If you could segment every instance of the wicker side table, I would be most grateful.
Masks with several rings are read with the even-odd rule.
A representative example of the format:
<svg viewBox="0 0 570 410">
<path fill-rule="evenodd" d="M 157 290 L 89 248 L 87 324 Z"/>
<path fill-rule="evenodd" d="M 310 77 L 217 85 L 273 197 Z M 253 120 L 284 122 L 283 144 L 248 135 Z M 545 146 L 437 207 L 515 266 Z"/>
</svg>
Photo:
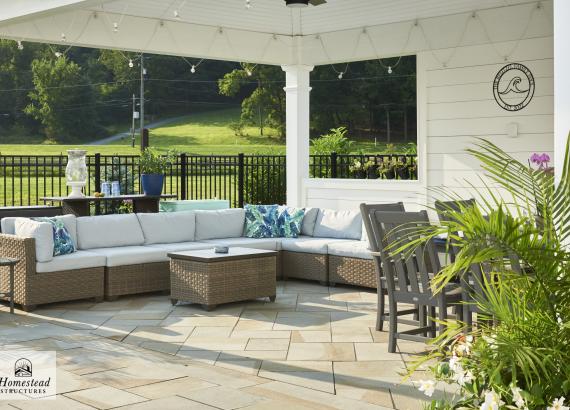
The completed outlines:
<svg viewBox="0 0 570 410">
<path fill-rule="evenodd" d="M 219 304 L 246 300 L 264 297 L 269 297 L 270 301 L 275 301 L 276 289 L 277 251 L 262 250 L 236 247 L 230 249 L 229 254 L 216 254 L 213 249 L 196 251 L 169 253 L 170 258 L 171 300 L 173 305 L 180 301 L 185 301 L 202 304 L 207 311 L 212 310 Z"/>
<path fill-rule="evenodd" d="M 0 267 L 9 267 L 9 285 L 10 289 L 9 292 L 0 292 L 0 297 L 9 297 L 10 301 L 10 313 L 14 315 L 14 275 L 15 265 L 20 261 L 17 259 L 0 257 Z"/>
</svg>

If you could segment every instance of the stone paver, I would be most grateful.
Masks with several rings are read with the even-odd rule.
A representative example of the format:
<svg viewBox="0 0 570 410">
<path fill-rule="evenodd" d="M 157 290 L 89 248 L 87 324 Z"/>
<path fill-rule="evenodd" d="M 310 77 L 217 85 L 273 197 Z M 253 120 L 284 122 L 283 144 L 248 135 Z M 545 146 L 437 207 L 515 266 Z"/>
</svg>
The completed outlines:
<svg viewBox="0 0 570 410">
<path fill-rule="evenodd" d="M 57 350 L 57 400 L 43 402 L 29 401 L 9 403 L 9 408 L 32 409 L 104 409 L 118 407 L 135 410 L 184 408 L 200 410 L 213 409 L 349 409 L 421 408 L 420 396 L 414 384 L 419 374 L 401 384 L 407 363 L 426 350 L 424 344 L 401 342 L 395 355 L 387 352 L 388 333 L 375 331 L 376 293 L 358 288 L 342 287 L 328 288 L 312 282 L 289 281 L 278 282 L 276 303 L 260 300 L 229 304 L 208 312 L 196 305 L 181 303 L 171 307 L 168 295 L 139 295 L 101 303 L 85 301 L 47 305 L 29 314 L 19 311 L 12 317 L 0 306 L 0 349 Z"/>
</svg>

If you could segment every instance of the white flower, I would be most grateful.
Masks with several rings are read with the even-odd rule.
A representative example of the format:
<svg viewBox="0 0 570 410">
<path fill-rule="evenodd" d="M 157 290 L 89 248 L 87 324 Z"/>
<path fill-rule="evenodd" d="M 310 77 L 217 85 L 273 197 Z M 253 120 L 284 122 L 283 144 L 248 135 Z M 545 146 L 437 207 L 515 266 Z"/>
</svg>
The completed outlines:
<svg viewBox="0 0 570 410">
<path fill-rule="evenodd" d="M 460 386 L 465 386 L 465 384 L 470 383 L 474 380 L 474 377 L 471 371 L 462 372 L 464 371 L 457 373 L 455 379 Z"/>
<path fill-rule="evenodd" d="M 421 380 L 419 381 L 420 385 L 418 389 L 418 390 L 425 393 L 424 394 L 430 398 L 433 394 L 435 390 L 435 381 L 431 380 Z"/>
<path fill-rule="evenodd" d="M 554 399 L 551 406 L 546 408 L 548 409 L 546 410 L 570 410 L 570 407 L 566 406 L 564 406 L 565 397 L 561 397 L 557 399 Z"/>
<path fill-rule="evenodd" d="M 522 390 L 519 388 L 515 386 L 511 386 L 511 390 L 513 398 L 513 401 L 517 408 L 526 408 L 525 403 L 525 401 L 520 393 Z"/>
<path fill-rule="evenodd" d="M 486 391 L 484 395 L 484 402 L 480 405 L 480 410 L 498 410 L 504 403 L 501 399 L 500 401 L 500 396 L 495 392 L 492 390 L 490 391 Z"/>
<path fill-rule="evenodd" d="M 460 362 L 460 358 L 456 357 L 458 356 L 453 355 L 449 361 L 449 367 L 451 371 L 455 372 L 457 368 L 457 366 L 461 366 L 459 362 Z"/>
</svg>

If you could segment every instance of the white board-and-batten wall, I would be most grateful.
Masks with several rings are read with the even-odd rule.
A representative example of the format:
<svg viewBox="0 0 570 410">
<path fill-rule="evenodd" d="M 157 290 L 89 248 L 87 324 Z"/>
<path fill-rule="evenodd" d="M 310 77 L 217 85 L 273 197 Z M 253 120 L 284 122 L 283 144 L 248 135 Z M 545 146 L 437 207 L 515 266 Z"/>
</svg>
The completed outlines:
<svg viewBox="0 0 570 410">
<path fill-rule="evenodd" d="M 476 186 L 483 186 L 480 179 L 482 171 L 477 161 L 464 152 L 479 138 L 488 139 L 518 159 L 526 162 L 533 152 L 548 153 L 553 159 L 554 133 L 553 102 L 553 51 L 552 6 L 551 2 L 543 2 L 540 10 L 532 11 L 536 4 L 515 6 L 485 11 L 485 28 L 478 22 L 469 22 L 464 34 L 461 46 L 443 49 L 417 52 L 418 158 L 419 181 L 355 180 L 335 180 L 309 179 L 304 181 L 305 205 L 338 209 L 357 209 L 360 203 L 388 203 L 402 201 L 408 210 L 418 210 L 430 202 L 434 191 L 444 186 L 467 198 L 472 196 L 466 188 L 469 182 Z M 495 76 L 502 67 L 513 62 L 524 64 L 532 73 L 536 83 L 534 96 L 528 106 L 519 111 L 508 111 L 500 107 L 494 99 L 492 86 Z M 438 17 L 442 29 L 440 35 L 445 35 L 445 27 L 467 21 L 464 16 Z M 505 33 L 518 33 L 518 40 L 501 41 Z M 512 136 L 513 127 L 517 129 L 516 136 Z"/>
</svg>

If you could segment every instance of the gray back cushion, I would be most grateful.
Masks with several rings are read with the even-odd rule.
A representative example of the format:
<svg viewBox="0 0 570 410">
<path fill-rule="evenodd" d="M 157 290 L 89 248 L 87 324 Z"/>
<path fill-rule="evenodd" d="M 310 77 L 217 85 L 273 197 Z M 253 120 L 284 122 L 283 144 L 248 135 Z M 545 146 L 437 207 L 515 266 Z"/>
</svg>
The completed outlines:
<svg viewBox="0 0 570 410">
<path fill-rule="evenodd" d="M 319 208 L 305 208 L 305 214 L 302 223 L 301 234 L 307 236 L 313 236 L 314 231 L 317 218 L 319 212 Z"/>
<path fill-rule="evenodd" d="M 76 216 L 71 214 L 52 217 L 49 218 L 54 218 L 58 220 L 62 220 L 66 229 L 70 235 L 76 248 L 78 244 L 77 240 Z M 0 231 L 5 234 L 15 234 L 15 222 L 18 217 L 5 217 L 0 222 Z"/>
<path fill-rule="evenodd" d="M 144 245 L 144 236 L 136 214 L 119 214 L 117 215 L 112 215 L 81 217 L 77 218 L 78 249 L 87 249 L 111 247 L 139 245 Z"/>
<path fill-rule="evenodd" d="M 180 212 L 144 213 L 137 214 L 138 219 L 144 234 L 145 244 L 160 244 L 185 242 L 194 241 L 195 235 L 195 211 L 183 211 Z"/>
<path fill-rule="evenodd" d="M 350 211 L 346 210 L 342 211 L 338 211 L 326 209 L 320 209 L 318 214 L 313 236 L 316 237 L 328 238 L 351 239 L 360 240 L 362 231 L 362 219 L 360 211 Z"/>
<path fill-rule="evenodd" d="M 15 234 L 20 237 L 31 238 L 35 238 L 35 257 L 37 262 L 48 262 L 53 259 L 54 245 L 52 223 L 34 221 L 28 218 L 17 218 L 14 222 Z"/>
<path fill-rule="evenodd" d="M 196 225 L 195 240 L 200 240 L 226 238 L 241 237 L 243 233 L 245 221 L 245 209 L 238 209 L 212 210 L 209 211 L 203 210 L 196 210 Z"/>
</svg>

